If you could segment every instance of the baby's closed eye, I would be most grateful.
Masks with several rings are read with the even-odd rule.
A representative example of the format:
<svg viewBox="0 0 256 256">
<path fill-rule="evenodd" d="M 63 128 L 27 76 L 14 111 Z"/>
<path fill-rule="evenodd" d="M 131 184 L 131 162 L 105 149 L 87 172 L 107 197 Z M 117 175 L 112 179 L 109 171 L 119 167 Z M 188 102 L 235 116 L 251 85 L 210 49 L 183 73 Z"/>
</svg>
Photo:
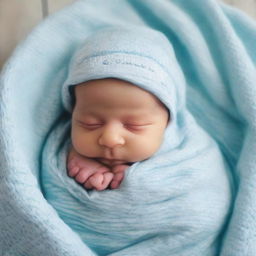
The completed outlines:
<svg viewBox="0 0 256 256">
<path fill-rule="evenodd" d="M 78 120 L 76 121 L 78 125 L 86 129 L 91 130 L 97 129 L 103 126 L 104 124 L 103 122 L 97 121 L 82 121 Z"/>
<path fill-rule="evenodd" d="M 145 129 L 146 128 L 152 124 L 150 123 L 142 123 L 138 124 L 134 123 L 136 124 L 132 123 L 126 123 L 122 125 L 124 126 L 124 127 L 129 130 L 136 131 L 141 131 Z"/>
<path fill-rule="evenodd" d="M 99 129 L 99 128 L 103 127 L 108 124 L 108 122 L 104 122 L 100 120 L 77 120 L 75 121 L 79 124 L 78 125 L 86 129 L 91 130 Z M 126 122 L 120 121 L 119 124 L 126 129 L 132 131 L 141 131 L 148 127 L 149 126 L 153 124 L 149 122 Z"/>
</svg>

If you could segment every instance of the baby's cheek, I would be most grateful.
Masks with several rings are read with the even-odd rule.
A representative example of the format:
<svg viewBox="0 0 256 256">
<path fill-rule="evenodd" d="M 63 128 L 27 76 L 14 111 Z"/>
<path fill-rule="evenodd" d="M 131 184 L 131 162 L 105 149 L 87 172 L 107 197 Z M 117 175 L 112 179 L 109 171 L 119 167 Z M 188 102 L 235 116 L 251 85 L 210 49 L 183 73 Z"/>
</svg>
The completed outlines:
<svg viewBox="0 0 256 256">
<path fill-rule="evenodd" d="M 74 148 L 79 154 L 84 155 L 85 151 L 84 153 L 84 146 L 81 140 L 77 139 L 77 137 L 72 137 L 72 144 Z"/>
<path fill-rule="evenodd" d="M 134 157 L 135 159 L 136 157 L 136 161 L 141 161 L 146 159 L 152 156 L 159 148 L 161 144 L 161 140 L 162 139 L 158 138 L 147 137 L 148 138 L 138 139 L 137 138 L 136 143 L 134 143 L 132 148 L 131 151 Z"/>
<path fill-rule="evenodd" d="M 72 144 L 75 150 L 80 154 L 84 156 L 90 157 L 94 157 L 95 155 L 95 146 L 93 142 L 94 139 L 93 136 L 86 135 L 86 134 L 78 130 L 74 129 L 71 134 Z"/>
</svg>

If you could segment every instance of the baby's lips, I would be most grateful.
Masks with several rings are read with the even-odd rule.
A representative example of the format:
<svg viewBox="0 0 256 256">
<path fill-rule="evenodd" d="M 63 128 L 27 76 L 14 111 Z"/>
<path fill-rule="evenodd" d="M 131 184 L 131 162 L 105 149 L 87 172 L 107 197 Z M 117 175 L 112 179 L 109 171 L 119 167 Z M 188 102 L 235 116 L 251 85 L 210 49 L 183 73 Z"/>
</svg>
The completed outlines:
<svg viewBox="0 0 256 256">
<path fill-rule="evenodd" d="M 98 161 L 102 163 L 111 167 L 118 165 L 122 165 L 126 163 L 125 161 L 121 160 L 111 159 L 99 158 Z"/>
</svg>

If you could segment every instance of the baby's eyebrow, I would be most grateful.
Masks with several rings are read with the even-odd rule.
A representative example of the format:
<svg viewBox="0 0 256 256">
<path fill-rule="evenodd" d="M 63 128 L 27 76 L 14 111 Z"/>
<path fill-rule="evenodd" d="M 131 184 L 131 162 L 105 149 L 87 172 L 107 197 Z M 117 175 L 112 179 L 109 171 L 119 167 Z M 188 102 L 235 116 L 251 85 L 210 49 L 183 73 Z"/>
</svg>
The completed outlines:
<svg viewBox="0 0 256 256">
<path fill-rule="evenodd" d="M 80 121 L 91 120 L 95 120 L 102 121 L 102 118 L 98 115 L 91 113 L 82 111 L 78 113 L 77 117 Z"/>
<path fill-rule="evenodd" d="M 93 111 L 83 108 L 81 110 L 80 108 L 79 114 L 80 112 L 81 116 L 92 117 L 97 118 L 101 116 L 97 113 L 98 112 Z"/>
</svg>

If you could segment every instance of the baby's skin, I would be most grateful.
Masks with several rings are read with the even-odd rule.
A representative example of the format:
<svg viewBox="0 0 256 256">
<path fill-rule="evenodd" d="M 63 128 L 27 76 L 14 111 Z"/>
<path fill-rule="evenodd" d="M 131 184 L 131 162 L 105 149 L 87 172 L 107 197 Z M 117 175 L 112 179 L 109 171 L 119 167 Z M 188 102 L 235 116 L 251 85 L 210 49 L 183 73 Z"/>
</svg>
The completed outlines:
<svg viewBox="0 0 256 256">
<path fill-rule="evenodd" d="M 120 185 L 124 177 L 125 171 L 132 163 L 145 160 L 152 156 L 158 149 L 162 142 L 164 132 L 169 120 L 169 113 L 165 106 L 152 94 L 128 82 L 122 80 L 111 78 L 92 80 L 75 86 L 75 104 L 72 115 L 71 138 L 72 142 L 72 146 L 68 155 L 67 164 L 68 175 L 73 178 L 87 189 L 103 190 L 108 188 L 117 189 Z"/>
</svg>

